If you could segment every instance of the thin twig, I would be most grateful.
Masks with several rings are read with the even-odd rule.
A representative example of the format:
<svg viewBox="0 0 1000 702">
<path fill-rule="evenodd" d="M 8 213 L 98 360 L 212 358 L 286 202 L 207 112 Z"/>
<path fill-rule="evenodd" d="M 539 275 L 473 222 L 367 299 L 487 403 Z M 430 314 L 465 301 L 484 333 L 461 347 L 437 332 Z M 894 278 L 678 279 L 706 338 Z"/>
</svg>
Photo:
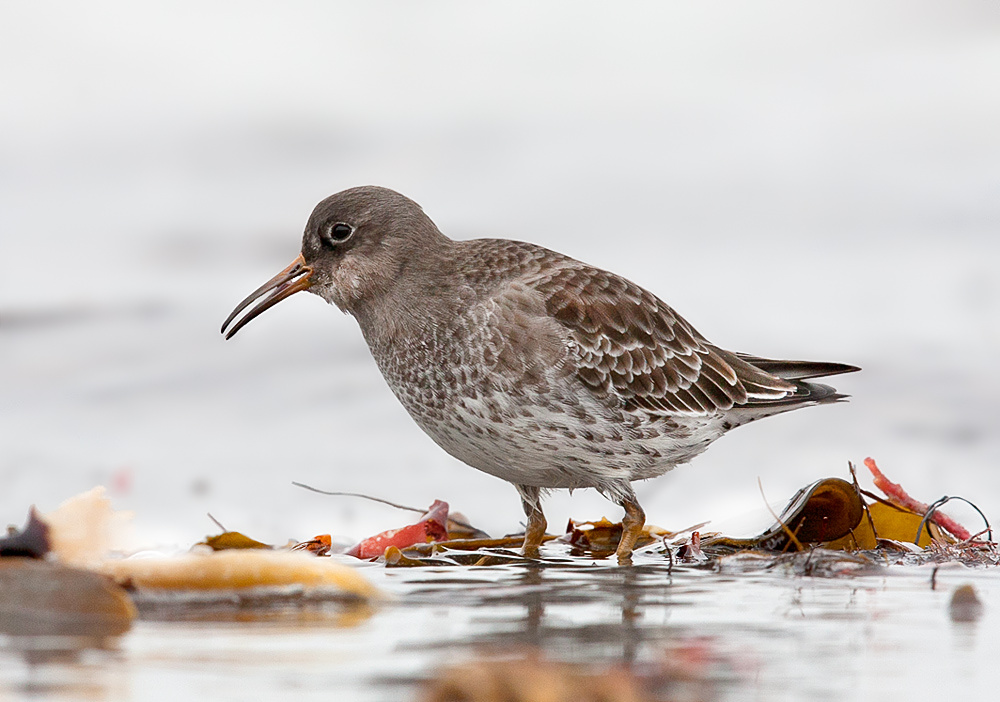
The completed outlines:
<svg viewBox="0 0 1000 702">
<path fill-rule="evenodd" d="M 856 470 L 854 464 L 850 461 L 848 461 L 849 470 L 852 477 L 852 482 L 860 501 L 872 532 L 873 538 L 877 547 L 879 536 L 875 524 L 868 505 L 862 497 L 863 494 L 870 494 L 861 489 L 858 482 Z M 860 548 L 852 528 L 851 533 L 854 538 L 856 547 Z"/>
<path fill-rule="evenodd" d="M 348 496 L 357 497 L 388 505 L 398 509 L 415 512 L 423 514 L 428 510 L 399 504 L 380 498 L 360 493 L 336 491 L 328 491 L 320 489 L 298 482 L 292 481 L 293 485 L 321 494 L 335 496 Z"/>
<path fill-rule="evenodd" d="M 985 545 L 996 546 L 996 542 L 992 540 L 991 528 L 987 528 L 973 534 L 966 540 L 958 543 L 956 546 L 976 545 Z M 987 533 L 990 533 L 990 541 L 977 541 L 978 538 Z"/>
<path fill-rule="evenodd" d="M 795 545 L 800 552 L 805 550 L 801 543 L 797 538 L 796 534 L 791 531 L 790 529 L 772 509 L 767 501 L 766 496 L 763 491 L 762 482 L 758 475 L 758 485 L 762 498 L 767 509 Z"/>
<path fill-rule="evenodd" d="M 357 497 L 384 504 L 402 510 L 425 514 L 428 510 L 399 504 L 380 498 L 360 493 L 336 491 L 328 491 L 316 488 L 296 481 L 292 481 L 293 485 L 321 494 L 335 496 L 346 496 Z M 468 523 L 450 516 L 447 519 L 457 525 L 473 531 L 480 532 L 481 530 L 474 526 Z"/>
<path fill-rule="evenodd" d="M 207 513 L 207 515 L 212 522 L 224 533 L 229 531 L 210 513 Z"/>
</svg>

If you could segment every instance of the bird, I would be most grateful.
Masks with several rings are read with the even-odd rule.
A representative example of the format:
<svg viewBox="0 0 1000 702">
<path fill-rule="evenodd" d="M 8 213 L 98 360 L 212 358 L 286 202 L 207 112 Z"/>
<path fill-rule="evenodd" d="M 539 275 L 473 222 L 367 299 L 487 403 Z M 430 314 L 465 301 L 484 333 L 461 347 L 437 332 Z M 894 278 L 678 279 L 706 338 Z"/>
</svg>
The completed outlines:
<svg viewBox="0 0 1000 702">
<path fill-rule="evenodd" d="M 415 201 L 385 187 L 365 186 L 343 190 L 319 202 L 307 220 L 298 258 L 240 302 L 221 326 L 227 340 L 264 311 L 298 292 L 309 291 L 354 317 L 384 379 L 416 424 L 449 454 L 468 465 L 515 485 L 526 517 L 522 553 L 536 559 L 547 528 L 541 498 L 554 489 L 594 488 L 623 508 L 622 535 L 615 553 L 620 564 L 629 564 L 646 518 L 631 483 L 654 478 L 694 458 L 729 430 L 762 418 L 803 407 L 839 401 L 847 397 L 813 379 L 861 370 L 843 363 L 781 360 L 728 351 L 710 342 L 660 298 L 625 278 L 532 243 L 503 239 L 454 240 L 444 235 Z"/>
</svg>

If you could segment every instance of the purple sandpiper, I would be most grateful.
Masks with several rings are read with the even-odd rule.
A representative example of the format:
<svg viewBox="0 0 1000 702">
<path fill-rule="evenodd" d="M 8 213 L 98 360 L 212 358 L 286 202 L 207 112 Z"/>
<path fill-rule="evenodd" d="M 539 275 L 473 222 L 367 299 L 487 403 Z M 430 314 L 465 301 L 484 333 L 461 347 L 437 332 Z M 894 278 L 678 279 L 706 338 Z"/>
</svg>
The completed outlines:
<svg viewBox="0 0 1000 702">
<path fill-rule="evenodd" d="M 264 297 L 228 331 L 227 340 L 258 314 L 299 291 L 309 290 L 355 317 L 376 363 L 396 396 L 417 423 L 443 449 L 466 464 L 515 484 L 527 518 L 523 552 L 536 558 L 546 527 L 540 499 L 551 488 L 594 488 L 624 508 L 623 534 L 617 550 L 618 562 L 627 564 L 646 519 L 630 483 L 658 476 L 696 456 L 727 431 L 754 420 L 805 406 L 832 402 L 844 398 L 831 387 L 806 381 L 859 369 L 839 363 L 775 360 L 727 351 L 712 344 L 659 298 L 624 278 L 534 244 L 498 239 L 455 241 L 445 236 L 414 201 L 382 187 L 355 187 L 330 196 L 316 206 L 305 227 L 301 253 L 293 263 L 242 301 L 223 324 L 222 332 L 253 302 Z"/>
</svg>

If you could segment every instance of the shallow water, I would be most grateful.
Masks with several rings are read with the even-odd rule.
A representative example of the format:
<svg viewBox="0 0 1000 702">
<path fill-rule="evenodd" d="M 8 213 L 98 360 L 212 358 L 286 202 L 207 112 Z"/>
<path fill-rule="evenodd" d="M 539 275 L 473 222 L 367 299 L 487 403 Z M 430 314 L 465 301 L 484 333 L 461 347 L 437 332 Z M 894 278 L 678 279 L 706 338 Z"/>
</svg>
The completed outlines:
<svg viewBox="0 0 1000 702">
<path fill-rule="evenodd" d="M 733 565 L 721 569 L 677 565 L 668 570 L 658 549 L 647 549 L 629 569 L 565 554 L 555 545 L 547 547 L 548 563 L 476 568 L 366 568 L 366 573 L 393 598 L 379 605 L 291 604 L 259 610 L 231 606 L 213 610 L 147 606 L 132 632 L 102 648 L 50 650 L 6 637 L 0 650 L 0 692 L 7 698 L 134 700 L 203 699 L 293 699 L 412 700 L 426 681 L 442 668 L 481 656 L 512 656 L 539 651 L 549 660 L 587 664 L 592 671 L 620 666 L 659 683 L 664 698 L 720 700 L 863 700 L 897 696 L 917 700 L 939 695 L 955 700 L 992 699 L 996 683 L 994 659 L 1000 640 L 995 601 L 1000 592 L 998 571 L 953 565 L 877 567 L 860 574 L 825 577 L 804 576 L 789 568 L 755 570 Z M 987 606 L 979 622 L 955 622 L 949 616 L 948 602 L 956 586 L 971 583 Z"/>
</svg>

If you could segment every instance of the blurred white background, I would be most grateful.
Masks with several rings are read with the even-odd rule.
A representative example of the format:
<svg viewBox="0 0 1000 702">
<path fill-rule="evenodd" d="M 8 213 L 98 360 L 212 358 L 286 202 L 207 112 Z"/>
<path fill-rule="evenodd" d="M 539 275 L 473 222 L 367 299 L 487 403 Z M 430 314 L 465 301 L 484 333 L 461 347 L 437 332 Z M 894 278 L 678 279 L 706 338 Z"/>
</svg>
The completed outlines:
<svg viewBox="0 0 1000 702">
<path fill-rule="evenodd" d="M 637 488 L 651 522 L 674 528 L 759 508 L 758 475 L 772 502 L 870 455 L 919 498 L 963 494 L 1000 519 L 997 357 L 1000 350 L 1000 5 L 984 2 L 639 3 L 4 3 L 0 18 L 0 519 L 19 524 L 32 502 L 44 510 L 95 484 L 107 484 L 117 507 L 136 510 L 140 542 L 185 545 L 214 530 L 208 510 L 229 527 L 275 543 L 325 532 L 362 536 L 409 520 L 379 505 L 303 492 L 292 479 L 328 489 L 360 491 L 422 507 L 441 497 L 495 534 L 515 530 L 522 516 L 514 489 L 451 460 L 416 428 L 382 382 L 353 320 L 303 294 L 270 311 L 227 344 L 217 329 L 234 304 L 296 256 L 302 226 L 316 201 L 344 187 L 371 183 L 392 187 L 414 198 L 454 238 L 493 236 L 527 239 L 625 275 L 663 297 L 715 343 L 754 354 L 856 363 L 865 371 L 836 381 L 852 402 L 793 413 L 735 431 L 691 464 Z M 549 499 L 549 524 L 558 531 L 567 518 L 619 517 L 618 508 L 589 491 Z"/>
</svg>

